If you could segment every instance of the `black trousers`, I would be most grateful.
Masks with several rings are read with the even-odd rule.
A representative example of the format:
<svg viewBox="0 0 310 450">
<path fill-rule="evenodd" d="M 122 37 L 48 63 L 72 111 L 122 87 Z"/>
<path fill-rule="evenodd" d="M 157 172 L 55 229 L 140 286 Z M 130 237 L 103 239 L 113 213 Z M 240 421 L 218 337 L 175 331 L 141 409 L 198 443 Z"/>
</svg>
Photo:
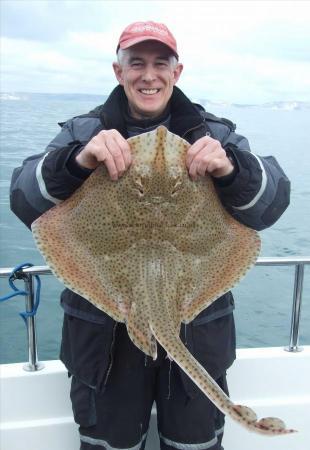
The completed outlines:
<svg viewBox="0 0 310 450">
<path fill-rule="evenodd" d="M 160 449 L 208 450 L 220 450 L 224 427 L 224 416 L 205 395 L 199 392 L 194 397 L 190 397 L 187 393 L 180 375 L 181 369 L 167 358 L 165 351 L 160 346 L 157 360 L 153 361 L 133 345 L 129 338 L 124 325 L 118 323 L 116 331 L 113 355 L 113 361 L 107 381 L 103 390 L 99 391 L 93 386 L 87 385 L 75 377 L 72 377 L 71 397 L 75 420 L 79 425 L 81 444 L 80 450 L 103 450 L 126 449 L 135 450 L 144 449 L 148 430 L 152 406 L 156 402 Z M 223 390 L 228 393 L 225 373 L 217 381 Z"/>
</svg>

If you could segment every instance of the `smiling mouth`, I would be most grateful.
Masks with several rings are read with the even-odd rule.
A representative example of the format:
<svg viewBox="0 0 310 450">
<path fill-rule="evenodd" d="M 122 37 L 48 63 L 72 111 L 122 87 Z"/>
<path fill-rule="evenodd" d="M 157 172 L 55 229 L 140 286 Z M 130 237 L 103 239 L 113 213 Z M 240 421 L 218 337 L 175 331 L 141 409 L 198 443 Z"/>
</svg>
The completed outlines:
<svg viewBox="0 0 310 450">
<path fill-rule="evenodd" d="M 156 94 L 161 90 L 159 89 L 139 89 L 139 92 L 146 95 L 152 95 Z"/>
</svg>

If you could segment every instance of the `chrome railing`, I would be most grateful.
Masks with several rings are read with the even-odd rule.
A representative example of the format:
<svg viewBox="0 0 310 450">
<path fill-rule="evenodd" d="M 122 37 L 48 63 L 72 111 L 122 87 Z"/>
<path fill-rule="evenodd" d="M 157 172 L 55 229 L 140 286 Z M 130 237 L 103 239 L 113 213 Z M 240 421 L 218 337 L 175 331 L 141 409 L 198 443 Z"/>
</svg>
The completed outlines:
<svg viewBox="0 0 310 450">
<path fill-rule="evenodd" d="M 301 311 L 303 287 L 304 273 L 304 266 L 310 264 L 310 257 L 262 257 L 257 259 L 256 266 L 295 266 L 295 276 L 293 292 L 293 297 L 291 319 L 289 345 L 284 349 L 290 352 L 298 352 L 302 350 L 298 345 L 299 339 L 299 330 Z"/>
<path fill-rule="evenodd" d="M 310 257 L 259 257 L 256 263 L 257 266 L 295 266 L 295 275 L 291 319 L 291 324 L 289 344 L 285 349 L 290 352 L 298 352 L 302 350 L 298 345 L 299 337 L 299 330 L 301 310 L 303 288 L 304 270 L 304 266 L 310 264 Z M 29 362 L 23 366 L 26 371 L 36 371 L 42 369 L 43 365 L 38 361 L 37 350 L 37 343 L 35 321 L 35 316 L 29 316 L 26 318 L 27 326 L 28 346 Z M 51 275 L 52 271 L 46 266 L 34 266 L 27 268 L 20 269 L 21 277 L 24 281 L 25 291 L 29 293 L 26 297 L 26 311 L 31 312 L 34 308 L 33 275 Z M 0 268 L 0 277 L 7 277 L 12 273 L 13 268 Z"/>
<path fill-rule="evenodd" d="M 31 266 L 33 267 L 23 268 L 18 271 L 17 279 L 23 280 L 24 284 L 24 291 L 28 293 L 25 297 L 25 301 L 26 313 L 30 313 L 34 310 L 35 298 L 33 287 L 33 277 L 36 275 L 51 275 L 52 271 L 46 266 Z M 27 329 L 28 351 L 28 362 L 22 367 L 27 371 L 37 371 L 43 369 L 44 365 L 38 360 L 37 347 L 37 343 L 36 322 L 35 315 L 30 315 L 25 318 Z M 0 278 L 7 277 L 11 275 L 13 268 L 0 268 Z"/>
</svg>

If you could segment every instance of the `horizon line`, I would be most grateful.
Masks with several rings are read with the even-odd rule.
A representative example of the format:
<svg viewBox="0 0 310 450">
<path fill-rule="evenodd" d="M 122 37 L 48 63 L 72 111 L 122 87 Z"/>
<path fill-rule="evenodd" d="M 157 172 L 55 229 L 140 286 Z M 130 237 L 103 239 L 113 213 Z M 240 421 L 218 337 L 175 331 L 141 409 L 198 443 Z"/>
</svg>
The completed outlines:
<svg viewBox="0 0 310 450">
<path fill-rule="evenodd" d="M 200 98 L 196 96 L 192 96 L 198 101 L 207 102 L 216 105 L 232 105 L 253 106 L 266 105 L 270 104 L 285 103 L 310 103 L 310 100 L 298 100 L 294 99 L 288 100 L 275 100 L 259 103 L 255 103 L 245 102 L 247 103 L 231 102 L 226 100 L 220 99 L 222 100 L 212 100 L 205 98 Z M 33 95 L 69 95 L 84 96 L 103 97 L 107 97 L 111 94 L 85 93 L 87 92 L 46 92 L 24 91 L 0 91 L 0 96 L 5 95 L 16 95 L 20 94 Z"/>
</svg>

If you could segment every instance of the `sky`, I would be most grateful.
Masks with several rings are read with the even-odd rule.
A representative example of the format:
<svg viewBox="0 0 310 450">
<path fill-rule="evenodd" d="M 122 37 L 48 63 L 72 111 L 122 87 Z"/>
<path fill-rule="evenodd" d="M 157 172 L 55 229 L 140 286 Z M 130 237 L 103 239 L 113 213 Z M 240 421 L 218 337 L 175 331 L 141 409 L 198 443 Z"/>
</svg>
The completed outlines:
<svg viewBox="0 0 310 450">
<path fill-rule="evenodd" d="M 255 104 L 277 101 L 310 101 L 310 1 L 259 0 L 225 1 L 187 1 L 175 0 L 169 1 L 127 0 L 121 1 L 93 0 L 0 0 L 1 35 L 0 92 L 88 93 L 108 95 L 117 83 L 112 69 L 118 38 L 125 27 L 131 22 L 150 20 L 165 23 L 176 37 L 181 62 L 185 65 L 178 86 L 193 100 L 206 99 L 216 102 Z"/>
</svg>

